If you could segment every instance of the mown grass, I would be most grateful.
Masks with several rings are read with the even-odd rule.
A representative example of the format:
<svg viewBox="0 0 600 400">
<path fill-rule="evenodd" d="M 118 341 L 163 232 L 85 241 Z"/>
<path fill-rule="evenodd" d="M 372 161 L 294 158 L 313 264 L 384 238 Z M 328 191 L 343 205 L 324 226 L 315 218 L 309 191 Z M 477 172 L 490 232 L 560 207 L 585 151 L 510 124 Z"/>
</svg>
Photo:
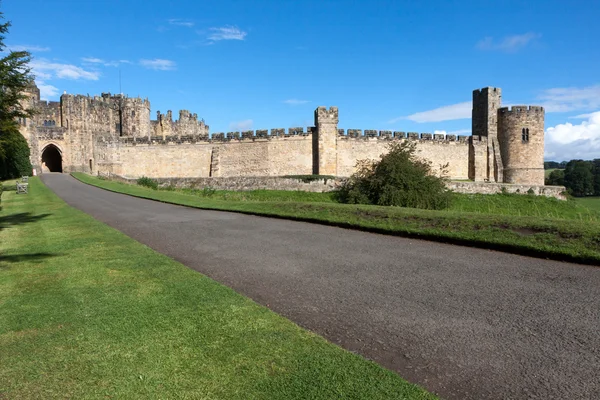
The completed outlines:
<svg viewBox="0 0 600 400">
<path fill-rule="evenodd" d="M 265 201 L 288 202 L 336 202 L 335 194 L 331 192 L 325 193 L 297 191 L 269 190 L 236 191 L 214 190 L 209 188 L 201 189 L 189 189 L 167 189 L 174 191 L 216 200 L 235 201 L 252 201 L 261 202 Z"/>
<path fill-rule="evenodd" d="M 214 399 L 320 399 L 343 398 L 366 399 L 433 399 L 432 395 L 402 380 L 399 376 L 330 343 L 227 288 L 144 246 L 115 230 L 68 206 L 35 178 L 31 178 L 29 195 L 3 194 L 3 209 L 0 213 L 0 399 L 86 398 L 151 399 L 183 398 Z"/>
<path fill-rule="evenodd" d="M 598 214 L 575 203 L 564 202 L 566 209 L 559 212 L 560 218 L 554 217 L 555 211 L 548 209 L 552 217 L 542 215 L 541 207 L 522 207 L 523 212 L 510 206 L 510 201 L 519 202 L 539 201 L 544 204 L 554 204 L 554 200 L 522 195 L 502 195 L 492 196 L 497 208 L 513 212 L 483 212 L 483 206 L 478 206 L 478 212 L 455 211 L 434 211 L 403 208 L 316 202 L 226 200 L 171 191 L 152 190 L 134 185 L 102 180 L 83 174 L 73 174 L 81 181 L 113 191 L 155 200 L 199 208 L 241 212 L 251 214 L 321 223 L 349 228 L 495 249 L 541 257 L 595 264 L 600 264 L 600 224 Z M 473 196 L 473 203 L 492 205 L 485 203 L 477 196 Z"/>
<path fill-rule="evenodd" d="M 451 199 L 450 208 L 442 211 L 524 216 L 533 216 L 546 218 L 575 219 L 583 221 L 600 221 L 600 210 L 593 210 L 579 202 L 575 200 L 564 201 L 546 197 L 515 194 L 497 194 L 493 195 L 467 194 L 454 193 Z M 298 191 L 264 190 L 238 191 L 215 190 L 210 188 L 196 189 L 175 189 L 169 188 L 160 190 L 165 190 L 188 194 L 212 200 L 248 202 L 310 202 L 333 203 L 338 202 L 336 193 L 332 192 L 324 193 L 317 193 Z"/>
<path fill-rule="evenodd" d="M 595 211 L 600 213 L 600 197 L 584 197 L 582 198 L 577 198 L 575 201 L 579 204 L 584 206 L 591 210 Z"/>
</svg>

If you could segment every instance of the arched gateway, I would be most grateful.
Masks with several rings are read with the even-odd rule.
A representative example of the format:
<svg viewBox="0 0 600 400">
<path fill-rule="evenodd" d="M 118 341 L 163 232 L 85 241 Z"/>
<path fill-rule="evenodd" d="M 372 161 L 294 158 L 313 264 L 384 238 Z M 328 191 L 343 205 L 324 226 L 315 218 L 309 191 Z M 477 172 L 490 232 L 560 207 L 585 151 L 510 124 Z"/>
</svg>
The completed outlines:
<svg viewBox="0 0 600 400">
<path fill-rule="evenodd" d="M 42 164 L 42 172 L 63 172 L 62 163 L 62 155 L 60 149 L 52 144 L 50 144 L 43 149 L 41 158 Z"/>
</svg>

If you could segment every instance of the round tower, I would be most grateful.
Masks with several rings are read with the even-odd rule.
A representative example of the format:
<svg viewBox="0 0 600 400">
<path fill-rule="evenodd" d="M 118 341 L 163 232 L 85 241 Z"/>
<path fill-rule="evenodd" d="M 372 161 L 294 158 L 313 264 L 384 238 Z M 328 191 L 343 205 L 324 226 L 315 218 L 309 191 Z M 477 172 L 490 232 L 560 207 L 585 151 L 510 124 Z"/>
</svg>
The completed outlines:
<svg viewBox="0 0 600 400">
<path fill-rule="evenodd" d="M 150 133 L 150 102 L 146 99 L 124 97 L 122 100 L 122 110 L 123 136 L 134 137 L 147 137 Z"/>
<path fill-rule="evenodd" d="M 500 147 L 503 164 L 503 179 L 505 183 L 533 185 L 544 185 L 544 170 L 543 166 L 544 148 L 544 108 L 537 106 L 514 106 L 510 108 L 506 107 L 498 109 L 498 140 Z"/>
</svg>

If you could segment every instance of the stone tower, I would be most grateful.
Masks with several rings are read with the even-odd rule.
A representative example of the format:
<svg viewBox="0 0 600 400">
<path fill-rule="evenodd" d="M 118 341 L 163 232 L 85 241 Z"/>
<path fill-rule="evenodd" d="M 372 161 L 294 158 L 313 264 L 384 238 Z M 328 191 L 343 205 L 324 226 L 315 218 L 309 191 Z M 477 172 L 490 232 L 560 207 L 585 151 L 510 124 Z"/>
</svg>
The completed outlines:
<svg viewBox="0 0 600 400">
<path fill-rule="evenodd" d="M 325 107 L 318 107 L 314 112 L 316 130 L 313 134 L 313 173 L 324 175 L 337 175 L 337 142 L 338 132 L 337 127 L 339 119 L 337 107 L 331 107 L 328 109 Z"/>
<path fill-rule="evenodd" d="M 544 185 L 544 170 L 543 166 L 544 148 L 544 120 L 545 116 L 543 107 L 535 106 L 514 106 L 510 109 L 507 107 L 498 109 L 498 135 L 504 168 L 504 183 Z"/>
<path fill-rule="evenodd" d="M 497 137 L 497 111 L 501 105 L 501 88 L 487 87 L 480 89 L 473 90 L 472 126 L 472 135 L 491 137 Z"/>
<path fill-rule="evenodd" d="M 473 91 L 472 113 L 472 130 L 470 162 L 470 179 L 477 181 L 503 182 L 503 163 L 501 155 L 500 146 L 498 142 L 498 110 L 501 105 L 501 89 L 493 87 L 486 87 L 481 89 L 477 89 Z M 479 141 L 474 140 L 476 137 Z"/>
</svg>

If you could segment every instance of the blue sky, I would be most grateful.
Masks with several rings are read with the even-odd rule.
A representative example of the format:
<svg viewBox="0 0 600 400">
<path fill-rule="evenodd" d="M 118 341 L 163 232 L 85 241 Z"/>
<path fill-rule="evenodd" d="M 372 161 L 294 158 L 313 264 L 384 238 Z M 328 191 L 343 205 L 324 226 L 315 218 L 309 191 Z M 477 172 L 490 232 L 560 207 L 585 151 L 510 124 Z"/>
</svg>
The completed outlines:
<svg viewBox="0 0 600 400">
<path fill-rule="evenodd" d="M 12 49 L 29 49 L 34 56 L 33 67 L 44 98 L 56 101 L 63 92 L 95 95 L 105 92 L 119 93 L 119 70 L 124 94 L 150 98 L 153 119 L 158 111 L 188 109 L 206 120 L 213 132 L 312 125 L 313 110 L 318 106 L 339 106 L 341 128 L 370 129 L 470 134 L 471 90 L 486 86 L 502 87 L 504 104 L 530 104 L 546 106 L 546 159 L 600 158 L 600 1 L 351 1 L 304 1 L 264 0 L 221 1 L 3 0 L 0 9 L 13 24 L 5 43 Z"/>
</svg>

